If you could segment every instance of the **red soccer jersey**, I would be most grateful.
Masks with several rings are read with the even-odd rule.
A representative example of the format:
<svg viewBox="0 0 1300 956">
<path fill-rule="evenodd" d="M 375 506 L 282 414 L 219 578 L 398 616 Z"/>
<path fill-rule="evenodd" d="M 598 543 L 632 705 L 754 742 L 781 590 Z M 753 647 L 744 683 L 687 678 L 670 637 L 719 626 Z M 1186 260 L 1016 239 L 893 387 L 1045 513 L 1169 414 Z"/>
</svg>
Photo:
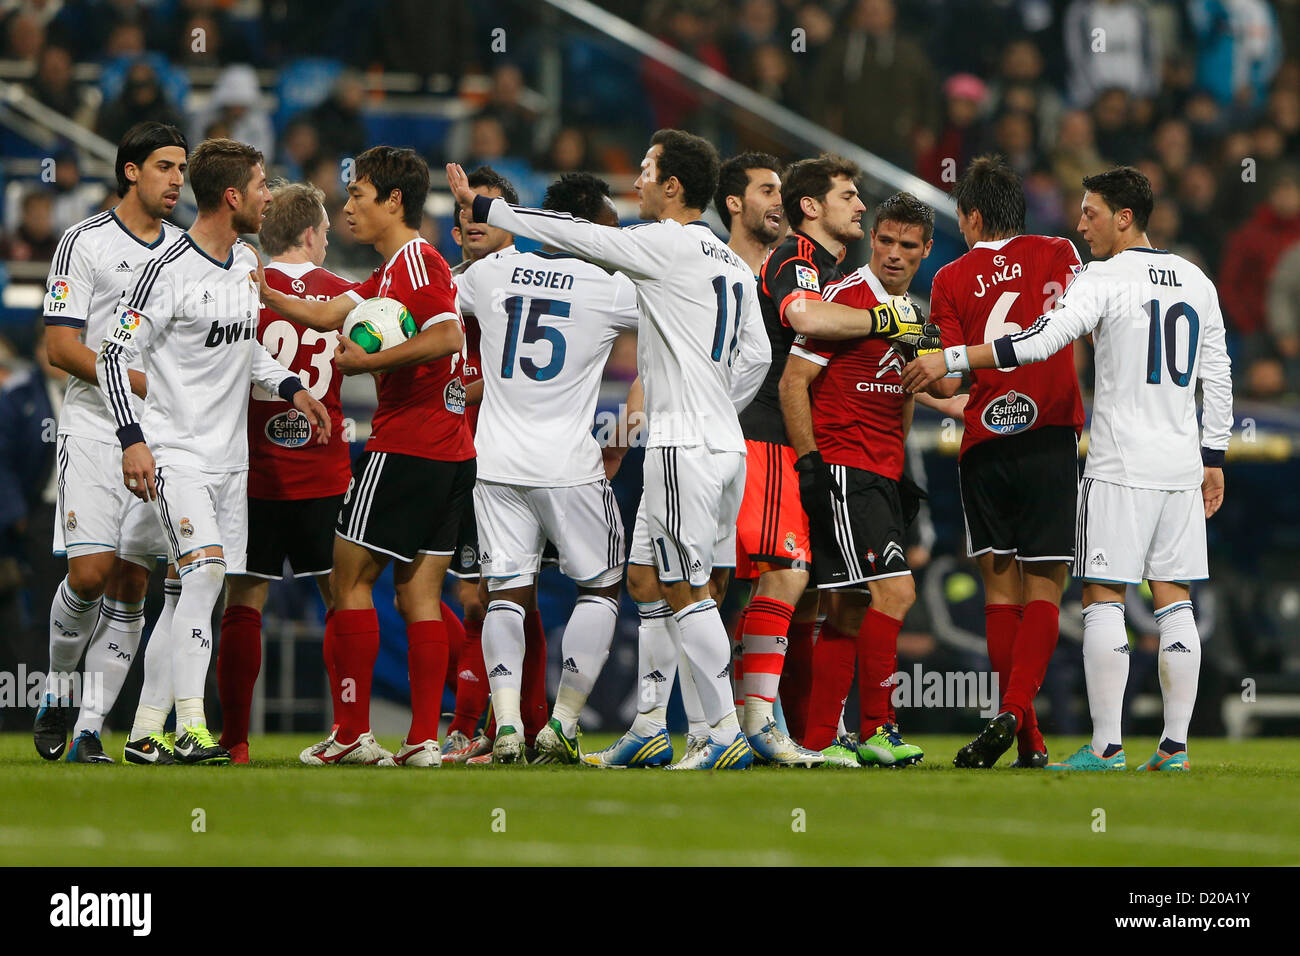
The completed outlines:
<svg viewBox="0 0 1300 956">
<path fill-rule="evenodd" d="M 465 386 L 462 379 L 464 350 L 433 361 L 389 370 L 379 377 L 378 402 L 366 450 L 396 453 L 441 461 L 462 461 L 474 457 L 473 439 L 465 416 Z M 417 237 L 405 244 L 382 268 L 376 269 L 370 278 L 347 291 L 358 302 L 375 297 L 395 298 L 408 308 L 421 331 L 441 321 L 461 321 L 455 305 L 455 291 L 449 267 L 439 253 L 423 238 Z"/>
<path fill-rule="evenodd" d="M 1039 316 L 1051 310 L 1081 264 L 1073 245 L 1066 239 L 1025 235 L 1005 240 L 977 243 L 970 251 L 938 271 L 932 285 L 931 320 L 941 326 L 943 346 L 984 344 L 1029 327 Z M 965 415 L 965 429 L 960 455 L 980 442 L 1045 426 L 1071 426 L 1079 433 L 1085 421 L 1071 345 L 1045 361 L 1007 370 L 975 370 Z"/>
<path fill-rule="evenodd" d="M 482 379 L 480 347 L 480 328 L 476 316 L 462 316 L 465 333 L 465 357 L 462 367 L 462 380 L 466 388 Z M 466 407 L 466 416 L 471 434 L 476 434 L 477 422 L 480 404 L 474 404 Z"/>
<path fill-rule="evenodd" d="M 332 496 L 345 492 L 350 479 L 350 454 L 343 432 L 340 390 L 342 377 L 333 364 L 338 332 L 318 332 L 288 320 L 264 306 L 259 313 L 258 338 L 276 359 L 293 371 L 313 396 L 323 403 L 331 419 L 331 438 L 326 446 L 315 445 L 312 426 L 305 416 L 278 397 L 254 386 L 248 410 L 249 474 L 248 491 L 249 497 L 273 500 L 295 500 Z M 293 264 L 272 262 L 264 268 L 267 284 L 278 291 L 301 298 L 327 300 L 350 288 L 353 283 L 311 263 Z"/>
<path fill-rule="evenodd" d="M 902 477 L 904 458 L 903 411 L 907 397 L 901 384 L 901 372 L 906 360 L 886 339 L 870 338 L 830 341 L 797 337 L 790 353 L 825 367 L 810 388 L 814 438 L 825 462 L 869 471 L 897 481 Z M 865 266 L 823 289 L 823 299 L 859 309 L 870 309 L 888 297 L 878 279 Z"/>
</svg>

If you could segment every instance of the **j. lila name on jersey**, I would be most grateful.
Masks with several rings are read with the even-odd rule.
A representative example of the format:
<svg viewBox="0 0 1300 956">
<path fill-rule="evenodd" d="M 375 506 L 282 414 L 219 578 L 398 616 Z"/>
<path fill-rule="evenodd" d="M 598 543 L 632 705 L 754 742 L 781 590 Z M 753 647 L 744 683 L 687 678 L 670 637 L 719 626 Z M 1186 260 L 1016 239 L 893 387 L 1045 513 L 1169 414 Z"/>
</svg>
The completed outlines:
<svg viewBox="0 0 1300 956">
<path fill-rule="evenodd" d="M 993 261 L 996 270 L 992 274 L 987 282 L 983 274 L 975 275 L 980 288 L 973 294 L 977 298 L 981 298 L 991 289 L 1000 284 L 1022 276 L 1022 267 L 1018 261 L 1007 265 L 1005 255 L 995 255 Z"/>
</svg>

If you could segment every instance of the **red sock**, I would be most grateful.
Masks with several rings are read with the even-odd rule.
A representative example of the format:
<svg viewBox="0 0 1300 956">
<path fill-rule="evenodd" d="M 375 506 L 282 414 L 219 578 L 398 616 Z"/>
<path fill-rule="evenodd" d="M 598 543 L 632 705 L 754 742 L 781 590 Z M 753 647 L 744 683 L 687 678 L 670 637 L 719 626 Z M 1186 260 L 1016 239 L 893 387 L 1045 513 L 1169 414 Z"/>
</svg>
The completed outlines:
<svg viewBox="0 0 1300 956">
<path fill-rule="evenodd" d="M 770 703 L 775 703 L 788 644 L 788 635 L 794 610 L 793 606 L 777 599 L 758 596 L 748 606 L 743 634 L 744 652 L 743 662 L 744 674 L 744 693 L 746 697 L 752 696 Z"/>
<path fill-rule="evenodd" d="M 490 693 L 481 645 L 482 629 L 482 620 L 467 619 L 464 623 L 465 641 L 458 665 L 456 691 L 455 716 L 448 733 L 457 731 L 472 739 L 487 706 Z"/>
<path fill-rule="evenodd" d="M 526 745 L 532 746 L 537 733 L 547 724 L 549 716 L 546 681 L 547 649 L 545 632 L 539 610 L 533 610 L 525 615 L 525 655 L 523 672 L 521 701 Z"/>
<path fill-rule="evenodd" d="M 466 632 L 460 620 L 444 601 L 441 605 L 441 618 L 445 626 L 448 646 L 448 657 L 445 682 L 448 689 L 456 693 L 460 660 L 460 656 L 466 640 Z"/>
<path fill-rule="evenodd" d="M 227 748 L 240 743 L 247 743 L 250 719 L 251 702 L 261 663 L 261 612 L 251 607 L 236 605 L 227 607 L 222 615 L 218 652 L 217 668 L 218 686 L 223 719 L 221 746 Z"/>
<path fill-rule="evenodd" d="M 1003 709 L 1012 712 L 1026 735 L 1020 738 L 1021 749 L 1041 749 L 1032 746 L 1036 734 L 1037 741 L 1041 746 L 1041 734 L 1037 733 L 1036 715 L 1031 719 L 1033 712 L 1032 702 L 1043 681 L 1059 636 L 1059 608 L 1052 601 L 1036 600 L 1026 605 L 1015 637 L 1008 685 L 1002 696 Z"/>
<path fill-rule="evenodd" d="M 864 738 L 874 733 L 876 726 L 896 722 L 891 699 L 893 686 L 892 675 L 897 671 L 897 639 L 903 622 L 872 608 L 868 609 L 858 636 L 860 723 L 859 732 Z"/>
<path fill-rule="evenodd" d="M 837 630 L 828 620 L 821 628 L 819 637 L 812 653 L 812 671 L 806 721 L 806 737 L 800 742 L 809 749 L 823 750 L 835 741 L 845 700 L 852 685 L 857 646 L 854 638 Z"/>
<path fill-rule="evenodd" d="M 744 674 L 743 657 L 743 635 L 746 624 L 748 608 L 741 610 L 732 634 L 732 665 L 733 699 L 734 706 L 739 710 L 744 704 L 744 695 L 743 678 Z"/>
<path fill-rule="evenodd" d="M 373 673 L 379 647 L 379 628 L 377 612 L 372 608 L 336 611 L 333 620 L 335 636 L 334 646 L 335 678 L 337 682 L 338 730 L 337 743 L 350 744 L 370 729 L 370 701 Z"/>
<path fill-rule="evenodd" d="M 325 627 L 322 654 L 327 674 L 332 711 L 331 720 L 333 727 L 337 728 L 342 709 L 339 697 L 339 682 L 336 675 L 337 669 L 335 655 L 337 651 L 337 637 L 334 624 L 334 610 L 327 610 L 325 617 Z"/>
<path fill-rule="evenodd" d="M 987 604 L 985 608 L 986 628 L 986 640 L 991 668 L 998 678 L 999 704 L 1004 699 L 1009 686 L 1013 649 L 1023 607 L 1019 605 L 1005 604 Z"/>
<path fill-rule="evenodd" d="M 445 625 L 442 621 L 424 620 L 407 624 L 408 648 L 408 669 L 411 693 L 412 721 L 406 739 L 408 745 L 428 740 L 437 740 L 447 665 L 447 638 Z"/>
<path fill-rule="evenodd" d="M 803 740 L 806 731 L 809 696 L 811 688 L 814 644 L 813 637 L 816 621 L 795 621 L 791 623 L 788 635 L 789 641 L 780 682 L 780 694 L 782 709 L 790 735 L 796 740 Z"/>
</svg>

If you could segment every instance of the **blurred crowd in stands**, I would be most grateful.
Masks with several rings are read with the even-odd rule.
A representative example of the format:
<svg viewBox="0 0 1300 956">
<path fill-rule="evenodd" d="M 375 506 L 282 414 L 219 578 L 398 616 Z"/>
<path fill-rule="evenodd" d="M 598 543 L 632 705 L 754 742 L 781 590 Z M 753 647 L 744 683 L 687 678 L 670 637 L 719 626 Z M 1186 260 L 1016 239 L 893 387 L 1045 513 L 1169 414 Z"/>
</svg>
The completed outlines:
<svg viewBox="0 0 1300 956">
<path fill-rule="evenodd" d="M 973 155 L 996 150 L 1025 178 L 1031 231 L 1075 237 L 1081 176 L 1115 163 L 1135 163 L 1149 176 L 1158 195 L 1150 239 L 1203 265 L 1219 283 L 1242 393 L 1264 398 L 1300 399 L 1300 0 L 604 0 L 600 5 L 682 52 L 946 190 Z M 541 4 L 486 0 L 346 0 L 326 5 L 302 0 L 0 0 L 0 51 L 36 99 L 114 142 L 132 123 L 148 118 L 177 123 L 192 141 L 223 134 L 255 144 L 290 178 L 309 178 L 326 190 L 333 212 L 343 203 L 339 164 L 371 143 L 366 112 L 386 95 L 376 75 L 413 73 L 415 92 L 467 103 L 426 151 L 433 162 L 489 163 L 516 182 L 523 201 L 536 201 L 552 173 L 578 169 L 633 173 L 647 128 L 677 126 L 713 133 L 722 148 L 762 147 L 794 159 L 778 134 L 751 118 L 724 128 L 732 112 L 649 57 L 634 65 L 632 94 L 618 85 L 614 70 Z M 115 198 L 100 184 L 83 184 L 75 152 L 64 151 L 54 181 L 5 198 L 0 259 L 44 261 L 65 227 Z M 291 115 L 268 94 L 270 74 L 304 57 L 333 58 L 341 67 L 325 100 Z M 556 104 L 543 99 L 537 47 L 558 37 L 564 46 L 564 94 Z M 330 262 L 341 271 L 368 269 L 374 256 L 336 228 Z M 73 76 L 75 65 L 99 62 L 113 82 L 84 83 Z M 592 112 L 601 84 L 614 87 L 626 109 Z M 193 73 L 210 70 L 203 97 L 186 96 Z M 630 117 L 639 125 L 631 137 L 620 136 Z"/>
</svg>

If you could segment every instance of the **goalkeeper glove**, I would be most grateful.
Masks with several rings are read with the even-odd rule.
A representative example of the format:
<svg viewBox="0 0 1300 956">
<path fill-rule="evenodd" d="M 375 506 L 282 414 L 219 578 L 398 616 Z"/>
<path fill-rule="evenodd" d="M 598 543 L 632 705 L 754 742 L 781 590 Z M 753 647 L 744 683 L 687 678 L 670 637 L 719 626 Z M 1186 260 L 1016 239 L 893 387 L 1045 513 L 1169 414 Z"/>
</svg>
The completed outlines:
<svg viewBox="0 0 1300 956">
<path fill-rule="evenodd" d="M 913 356 L 939 350 L 942 346 L 940 330 L 936 324 L 925 321 L 908 299 L 903 296 L 893 296 L 871 309 L 872 323 L 872 335 L 879 336 L 905 348 Z"/>
<path fill-rule="evenodd" d="M 843 503 L 844 498 L 841 490 L 832 473 L 829 465 L 825 463 L 819 451 L 814 450 L 796 459 L 795 468 L 798 475 L 800 499 L 806 513 L 810 515 L 820 512 L 830 500 L 831 496 Z"/>
</svg>

